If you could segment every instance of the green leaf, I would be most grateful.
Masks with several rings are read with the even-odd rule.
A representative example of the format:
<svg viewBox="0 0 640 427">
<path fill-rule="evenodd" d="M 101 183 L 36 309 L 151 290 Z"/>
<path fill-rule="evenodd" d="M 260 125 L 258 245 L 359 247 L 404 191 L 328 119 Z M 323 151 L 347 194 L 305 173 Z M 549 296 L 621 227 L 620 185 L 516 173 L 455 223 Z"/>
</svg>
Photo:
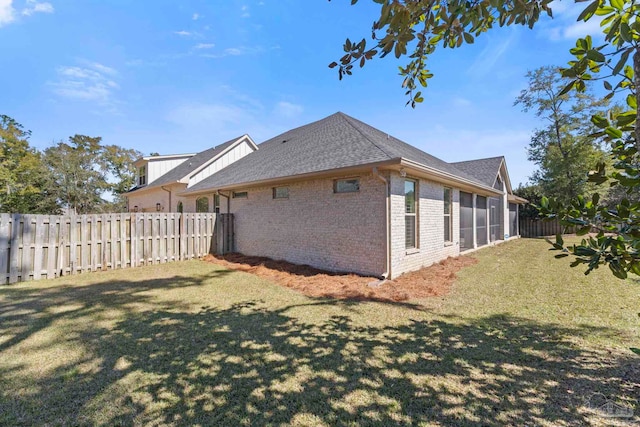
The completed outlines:
<svg viewBox="0 0 640 427">
<path fill-rule="evenodd" d="M 634 353 L 638 355 L 640 355 L 640 348 L 630 348 L 630 350 Z"/>
<path fill-rule="evenodd" d="M 597 115 L 593 115 L 591 119 L 592 123 L 599 128 L 604 129 L 611 125 L 610 124 L 608 120 L 605 118 Z"/>
<path fill-rule="evenodd" d="M 569 92 L 575 85 L 577 81 L 578 80 L 573 80 L 562 89 L 558 95 L 559 96 L 561 96 Z"/>
<path fill-rule="evenodd" d="M 626 279 L 627 277 L 627 273 L 617 260 L 614 260 L 609 263 L 609 267 L 612 272 L 614 276 L 620 279 Z"/>
<path fill-rule="evenodd" d="M 469 44 L 473 44 L 474 42 L 474 37 L 469 33 L 466 32 L 463 34 L 465 42 Z"/>
<path fill-rule="evenodd" d="M 547 197 L 545 196 L 543 196 L 540 201 L 541 208 L 548 209 L 549 205 L 549 201 Z"/>
<path fill-rule="evenodd" d="M 597 62 L 604 62 L 605 60 L 605 56 L 601 53 L 594 49 L 590 49 L 592 50 L 587 51 L 587 58 Z"/>
<path fill-rule="evenodd" d="M 626 63 L 631 52 L 633 48 L 631 48 L 626 50 L 626 51 L 622 53 L 620 59 L 612 71 L 612 74 L 619 74 L 620 72 L 623 68 Z"/>
<path fill-rule="evenodd" d="M 588 234 L 591 230 L 591 225 L 587 225 L 587 226 L 582 227 L 576 231 L 576 235 L 578 236 L 582 236 Z"/>
<path fill-rule="evenodd" d="M 628 43 L 632 41 L 633 37 L 629 26 L 626 22 L 622 22 L 620 26 L 620 35 L 623 40 Z"/>
<path fill-rule="evenodd" d="M 596 11 L 599 5 L 600 1 L 601 0 L 595 0 L 586 7 L 580 14 L 577 19 L 577 21 L 587 21 Z"/>
<path fill-rule="evenodd" d="M 624 0 L 611 0 L 610 2 L 612 7 L 613 7 L 619 11 L 622 11 L 624 6 Z"/>
<path fill-rule="evenodd" d="M 613 138 L 621 138 L 622 136 L 622 131 L 621 131 L 618 129 L 611 126 L 607 127 L 605 130 L 606 134 Z"/>
</svg>

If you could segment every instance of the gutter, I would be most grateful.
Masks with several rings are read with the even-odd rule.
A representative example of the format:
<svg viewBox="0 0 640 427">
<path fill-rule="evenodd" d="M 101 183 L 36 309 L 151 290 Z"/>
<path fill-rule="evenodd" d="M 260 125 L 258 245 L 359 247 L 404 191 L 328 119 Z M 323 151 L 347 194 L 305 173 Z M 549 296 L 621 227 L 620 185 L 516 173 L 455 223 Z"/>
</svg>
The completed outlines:
<svg viewBox="0 0 640 427">
<path fill-rule="evenodd" d="M 385 184 L 386 200 L 385 204 L 386 208 L 386 253 L 385 261 L 386 265 L 385 271 L 382 275 L 382 279 L 387 279 L 391 274 L 391 243 L 390 224 L 391 220 L 390 211 L 390 206 L 391 202 L 390 195 L 390 182 L 384 176 L 380 175 L 377 167 L 374 167 L 372 170 L 373 175 L 379 179 Z"/>
</svg>

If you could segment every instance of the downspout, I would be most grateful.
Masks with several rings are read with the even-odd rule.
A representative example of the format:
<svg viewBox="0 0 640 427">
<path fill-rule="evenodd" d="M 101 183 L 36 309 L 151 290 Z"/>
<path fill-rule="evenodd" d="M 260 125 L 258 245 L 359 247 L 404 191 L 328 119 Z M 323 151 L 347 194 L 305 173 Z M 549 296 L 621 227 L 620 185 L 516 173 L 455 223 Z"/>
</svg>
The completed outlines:
<svg viewBox="0 0 640 427">
<path fill-rule="evenodd" d="M 390 214 L 390 206 L 391 202 L 390 195 L 390 182 L 385 177 L 381 175 L 375 166 L 372 171 L 373 175 L 382 181 L 385 185 L 386 198 L 385 209 L 386 213 L 385 217 L 386 227 L 386 267 L 385 271 L 382 275 L 383 279 L 388 279 L 391 275 L 391 246 L 390 223 L 391 219 Z"/>
<path fill-rule="evenodd" d="M 163 187 L 165 186 L 161 186 L 160 188 L 165 191 L 169 193 L 169 205 L 168 212 L 172 212 L 172 194 L 171 190 L 168 190 Z"/>
<path fill-rule="evenodd" d="M 227 200 L 227 209 L 226 213 L 230 213 L 230 208 L 231 190 L 228 195 L 223 194 L 220 190 L 216 190 L 216 194 L 226 198 Z"/>
<path fill-rule="evenodd" d="M 226 198 L 227 200 L 227 209 L 226 213 L 229 214 L 230 212 L 230 206 L 231 192 L 230 190 L 228 195 L 223 194 L 220 190 L 216 190 L 216 194 Z M 222 249 L 219 253 L 223 255 L 227 252 L 232 252 L 236 249 L 233 247 L 233 243 L 230 244 L 231 248 L 225 248 L 229 250 L 225 252 L 224 243 L 224 238 L 221 238 L 220 243 L 221 243 Z"/>
</svg>

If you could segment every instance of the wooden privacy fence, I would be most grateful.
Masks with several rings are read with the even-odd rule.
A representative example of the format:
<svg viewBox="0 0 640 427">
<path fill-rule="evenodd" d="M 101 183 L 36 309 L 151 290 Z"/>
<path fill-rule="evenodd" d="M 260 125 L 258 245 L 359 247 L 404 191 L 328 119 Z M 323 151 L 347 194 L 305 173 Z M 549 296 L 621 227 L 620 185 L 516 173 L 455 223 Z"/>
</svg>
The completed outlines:
<svg viewBox="0 0 640 427">
<path fill-rule="evenodd" d="M 65 275 L 162 263 L 202 257 L 214 251 L 215 241 L 213 237 L 216 213 L 126 213 L 120 214 L 80 215 L 72 216 L 0 214 L 0 284 L 59 277 Z"/>
<path fill-rule="evenodd" d="M 551 236 L 560 233 L 570 234 L 575 232 L 574 227 L 566 227 L 560 224 L 560 220 L 556 219 L 551 221 L 544 221 L 540 219 L 524 218 L 520 217 L 519 220 L 519 229 L 521 237 L 534 237 Z"/>
</svg>

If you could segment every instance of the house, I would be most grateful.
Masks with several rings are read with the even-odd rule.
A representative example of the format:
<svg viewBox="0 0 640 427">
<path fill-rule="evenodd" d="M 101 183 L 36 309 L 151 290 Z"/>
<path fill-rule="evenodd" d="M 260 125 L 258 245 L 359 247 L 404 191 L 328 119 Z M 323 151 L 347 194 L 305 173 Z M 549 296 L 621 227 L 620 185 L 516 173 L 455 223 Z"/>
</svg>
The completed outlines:
<svg viewBox="0 0 640 427">
<path fill-rule="evenodd" d="M 210 212 L 215 211 L 217 198 L 210 200 L 207 196 L 195 199 L 187 199 L 178 195 L 180 193 L 236 161 L 256 150 L 257 146 L 248 135 L 244 135 L 196 154 L 188 154 L 149 156 L 138 159 L 134 164 L 138 170 L 137 185 L 126 193 L 128 210 L 134 212 L 168 211 L 173 212 Z"/>
<path fill-rule="evenodd" d="M 263 256 L 335 271 L 345 271 L 390 278 L 479 247 L 518 237 L 517 206 L 526 201 L 513 195 L 505 160 L 501 157 L 456 163 L 447 163 L 362 122 L 342 113 L 337 113 L 323 119 L 286 132 L 260 144 L 258 149 L 179 193 L 185 200 L 221 196 L 220 212 L 234 214 L 234 249 L 246 255 Z"/>
</svg>

